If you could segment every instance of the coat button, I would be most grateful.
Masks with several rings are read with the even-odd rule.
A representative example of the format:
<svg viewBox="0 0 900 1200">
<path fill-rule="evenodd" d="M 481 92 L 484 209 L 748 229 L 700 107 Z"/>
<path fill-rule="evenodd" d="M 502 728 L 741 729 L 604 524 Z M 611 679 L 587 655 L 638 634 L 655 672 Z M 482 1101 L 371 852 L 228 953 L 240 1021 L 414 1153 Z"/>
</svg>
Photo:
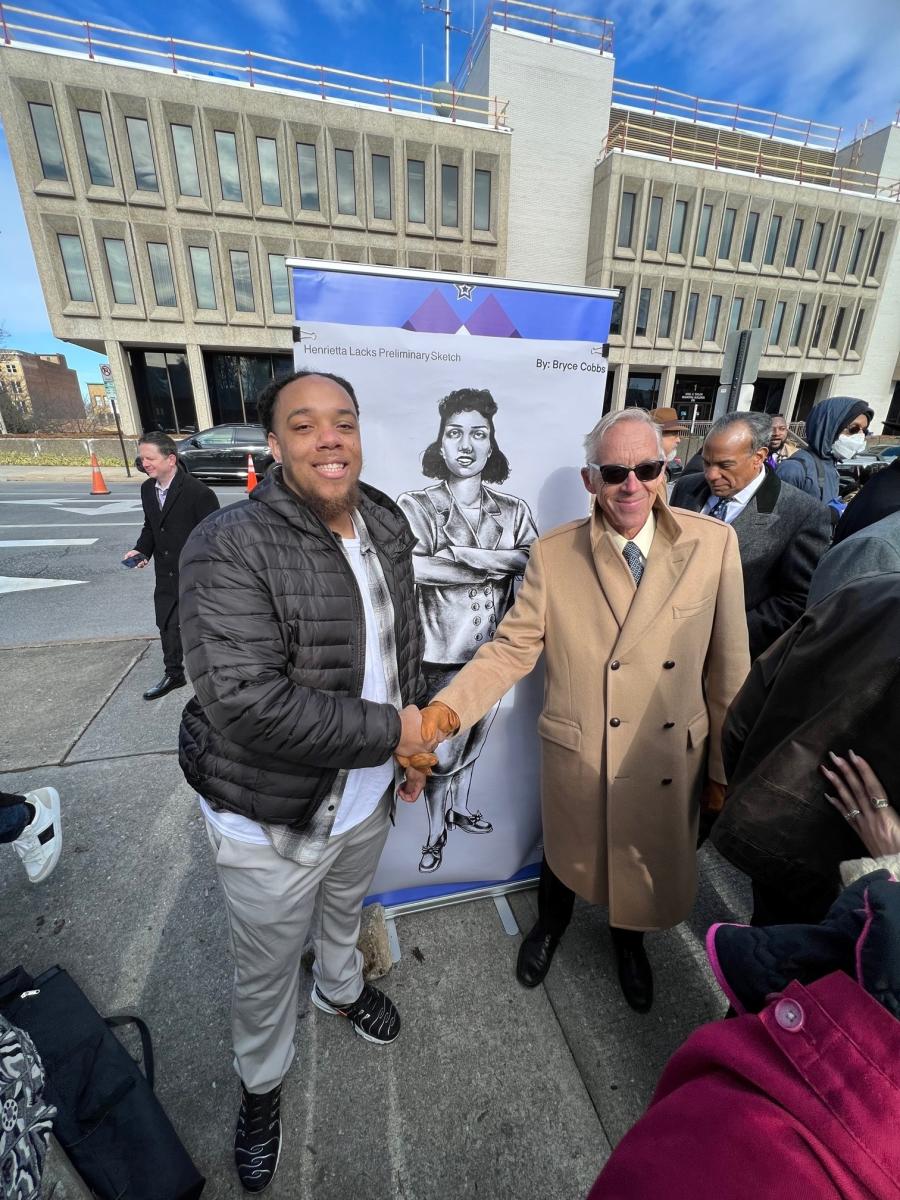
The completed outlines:
<svg viewBox="0 0 900 1200">
<path fill-rule="evenodd" d="M 476 597 L 478 595 L 478 591 L 475 587 L 469 590 L 469 597 L 472 598 Z"/>
<path fill-rule="evenodd" d="M 619 669 L 621 664 L 617 659 L 610 664 L 610 669 L 615 671 Z"/>
<path fill-rule="evenodd" d="M 480 633 L 476 633 L 475 636 L 474 640 L 477 641 L 481 641 L 483 635 Z"/>
<path fill-rule="evenodd" d="M 668 660 L 663 663 L 663 668 L 667 670 L 675 668 L 675 662 L 672 660 Z"/>
<path fill-rule="evenodd" d="M 480 609 L 480 602 L 476 602 L 471 605 L 472 611 L 476 611 Z"/>
<path fill-rule="evenodd" d="M 481 617 L 477 616 L 473 618 L 473 625 L 477 627 L 481 624 Z"/>
<path fill-rule="evenodd" d="M 672 778 L 665 778 L 661 780 L 661 785 L 666 786 L 672 783 Z"/>
<path fill-rule="evenodd" d="M 787 1032 L 796 1032 L 803 1028 L 805 1016 L 803 1009 L 797 1002 L 789 999 L 780 999 L 775 1007 L 774 1014 L 776 1023 Z"/>
<path fill-rule="evenodd" d="M 610 726 L 615 728 L 620 726 L 621 722 L 619 718 L 615 717 L 612 717 L 609 722 Z"/>
<path fill-rule="evenodd" d="M 676 722 L 670 721 L 664 723 L 663 728 L 668 729 L 674 728 Z"/>
</svg>

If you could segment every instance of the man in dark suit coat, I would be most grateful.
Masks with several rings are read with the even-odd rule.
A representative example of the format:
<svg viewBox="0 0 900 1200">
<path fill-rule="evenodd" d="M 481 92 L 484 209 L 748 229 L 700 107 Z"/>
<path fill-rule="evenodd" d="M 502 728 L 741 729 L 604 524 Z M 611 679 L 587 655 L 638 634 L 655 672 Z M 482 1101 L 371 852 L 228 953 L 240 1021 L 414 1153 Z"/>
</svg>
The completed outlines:
<svg viewBox="0 0 900 1200">
<path fill-rule="evenodd" d="M 178 576 L 179 556 L 192 530 L 209 514 L 219 509 L 218 499 L 209 487 L 193 477 L 179 464 L 175 444 L 167 434 L 153 432 L 142 436 L 138 451 L 149 479 L 140 486 L 145 522 L 134 549 L 128 552 L 125 559 L 138 558 L 138 567 L 145 567 L 152 557 L 157 578 L 154 594 L 156 620 L 162 644 L 165 672 L 163 678 L 143 695 L 145 700 L 154 700 L 186 684 L 178 611 Z"/>
<path fill-rule="evenodd" d="M 772 417 L 762 413 L 733 412 L 721 417 L 711 428 L 703 447 L 704 474 L 684 476 L 675 483 L 670 505 L 711 515 L 732 524 L 738 539 L 743 570 L 751 658 L 756 658 L 802 615 L 812 574 L 831 537 L 831 520 L 827 506 L 798 489 L 782 484 L 776 475 L 765 467 Z"/>
</svg>

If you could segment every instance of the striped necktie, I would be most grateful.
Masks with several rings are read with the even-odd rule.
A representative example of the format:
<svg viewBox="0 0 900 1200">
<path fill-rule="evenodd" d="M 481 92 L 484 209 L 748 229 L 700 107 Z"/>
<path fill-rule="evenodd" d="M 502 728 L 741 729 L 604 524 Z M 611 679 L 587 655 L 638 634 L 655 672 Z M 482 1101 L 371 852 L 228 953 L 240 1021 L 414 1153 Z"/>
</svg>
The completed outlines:
<svg viewBox="0 0 900 1200">
<path fill-rule="evenodd" d="M 644 562 L 642 554 L 635 542 L 629 540 L 623 548 L 622 553 L 633 576 L 636 585 L 639 585 L 644 571 Z"/>
</svg>

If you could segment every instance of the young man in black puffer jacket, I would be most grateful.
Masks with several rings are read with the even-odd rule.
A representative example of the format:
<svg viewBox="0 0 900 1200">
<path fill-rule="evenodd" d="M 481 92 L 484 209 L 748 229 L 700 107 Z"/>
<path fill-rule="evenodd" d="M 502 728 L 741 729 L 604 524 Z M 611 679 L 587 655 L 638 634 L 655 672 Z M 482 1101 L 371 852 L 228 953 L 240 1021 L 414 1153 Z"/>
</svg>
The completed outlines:
<svg viewBox="0 0 900 1200">
<path fill-rule="evenodd" d="M 236 1070 L 243 1081 L 234 1157 L 245 1190 L 260 1192 L 273 1177 L 280 1147 L 280 1085 L 294 1055 L 300 959 L 317 902 L 313 1003 L 323 1012 L 345 1016 L 359 1035 L 372 1042 L 391 1042 L 399 1032 L 399 1015 L 389 999 L 362 979 L 362 958 L 357 949 L 361 910 L 389 828 L 395 793 L 393 756 L 426 752 L 417 703 L 424 701 L 421 647 L 412 564 L 413 537 L 402 513 L 387 496 L 359 482 L 362 460 L 357 400 L 349 383 L 335 376 L 301 372 L 272 384 L 257 401 L 276 464 L 246 502 L 224 510 L 192 534 L 181 558 L 181 626 L 187 666 L 196 694 L 183 713 L 179 756 L 186 778 L 198 793 L 226 902 L 236 963 L 232 1026 Z M 400 796 L 415 800 L 415 787 L 403 785 Z"/>
</svg>

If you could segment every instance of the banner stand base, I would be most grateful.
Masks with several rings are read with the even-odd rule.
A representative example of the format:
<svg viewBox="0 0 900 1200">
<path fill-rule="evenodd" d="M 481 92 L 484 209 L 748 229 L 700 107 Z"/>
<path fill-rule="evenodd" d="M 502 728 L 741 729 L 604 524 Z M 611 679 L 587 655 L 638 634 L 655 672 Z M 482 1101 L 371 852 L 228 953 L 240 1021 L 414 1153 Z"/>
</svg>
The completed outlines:
<svg viewBox="0 0 900 1200">
<path fill-rule="evenodd" d="M 489 888 L 479 887 L 446 894 L 419 898 L 384 907 L 385 919 L 390 920 L 411 913 L 430 910 L 479 899 L 503 897 L 509 894 L 534 888 L 539 884 L 536 876 L 531 878 L 504 882 Z"/>
</svg>

